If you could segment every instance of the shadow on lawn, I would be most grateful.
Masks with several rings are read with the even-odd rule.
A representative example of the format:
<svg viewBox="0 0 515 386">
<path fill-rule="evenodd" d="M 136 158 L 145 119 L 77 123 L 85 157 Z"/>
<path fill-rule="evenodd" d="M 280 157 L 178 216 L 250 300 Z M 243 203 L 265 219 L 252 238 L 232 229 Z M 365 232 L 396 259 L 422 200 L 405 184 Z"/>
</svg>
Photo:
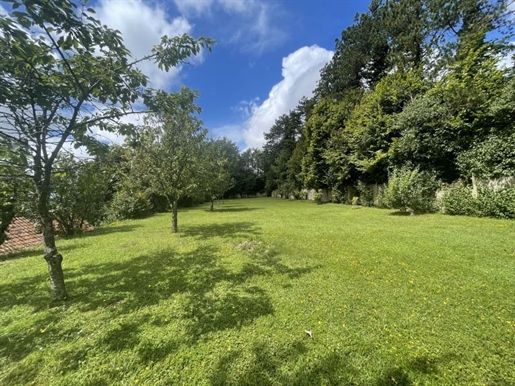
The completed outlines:
<svg viewBox="0 0 515 386">
<path fill-rule="evenodd" d="M 123 232 L 129 232 L 141 227 L 141 225 L 135 224 L 129 224 L 131 225 L 111 226 L 113 227 L 98 228 L 91 231 L 76 234 L 72 236 L 67 236 L 59 235 L 58 240 L 78 240 L 107 234 Z M 18 251 L 3 255 L 0 255 L 0 262 L 20 259 L 37 256 L 37 255 L 43 258 L 43 247 L 39 246 L 31 249 Z M 58 246 L 58 252 L 66 252 L 83 247 L 77 243 L 76 245 L 72 245 Z"/>
<path fill-rule="evenodd" d="M 273 314 L 274 310 L 271 298 L 265 290 L 251 283 L 251 279 L 258 276 L 284 275 L 293 279 L 309 273 L 318 267 L 293 268 L 283 263 L 280 258 L 271 251 L 253 254 L 240 269 L 229 268 L 220 260 L 219 249 L 209 246 L 201 246 L 193 250 L 180 253 L 172 248 L 142 255 L 127 261 L 110 261 L 93 265 L 89 264 L 78 268 L 65 269 L 65 278 L 70 298 L 65 302 L 55 304 L 49 309 L 48 291 L 42 289 L 49 285 L 45 272 L 13 282 L 0 285 L 0 310 L 17 306 L 32 306 L 33 317 L 22 328 L 5 330 L 0 339 L 0 358 L 9 363 L 22 360 L 41 346 L 50 350 L 59 346 L 57 370 L 63 374 L 73 371 L 79 361 L 85 360 L 85 351 L 105 348 L 114 352 L 131 349 L 137 353 L 142 363 L 160 360 L 173 353 L 184 344 L 192 345 L 214 332 L 239 328 L 251 324 L 260 317 Z M 246 237 L 258 233 L 253 223 L 232 223 L 185 227 L 185 234 L 192 237 L 207 237 L 220 236 L 230 238 Z M 62 345 L 72 339 L 77 339 L 78 332 L 92 328 L 81 314 L 100 310 L 108 315 L 109 323 L 87 343 L 93 347 L 82 347 L 80 341 L 66 352 Z M 181 333 L 158 342 L 145 336 L 145 326 L 161 328 L 169 334 L 170 328 L 164 317 L 163 312 L 176 329 L 180 325 Z M 19 370 L 29 374 L 37 369 L 15 366 L 7 377 L 13 381 L 20 374 Z M 102 229 L 95 231 L 107 233 L 132 230 L 126 226 Z M 6 319 L 4 328 L 17 322 L 13 319 Z M 75 314 L 66 319 L 68 312 Z M 48 329 L 44 334 L 40 329 Z M 58 326 L 64 322 L 66 327 Z"/>
<path fill-rule="evenodd" d="M 410 386 L 420 384 L 420 375 L 425 375 L 429 376 L 438 372 L 440 366 L 444 366 L 450 362 L 459 358 L 451 354 L 447 354 L 438 358 L 418 357 L 401 366 L 397 366 L 390 369 L 384 374 L 384 376 L 378 379 L 376 386 Z M 413 380 L 413 375 L 417 375 L 418 380 Z"/>
<path fill-rule="evenodd" d="M 219 360 L 213 373 L 210 378 L 210 385 L 236 384 L 241 385 L 273 385 L 277 384 L 290 385 L 318 385 L 322 384 L 333 385 L 353 385 L 352 380 L 359 372 L 350 365 L 349 354 L 330 352 L 320 357 L 307 360 L 300 359 L 309 355 L 310 340 L 298 340 L 278 349 L 270 348 L 270 342 L 256 342 L 251 350 L 252 354 L 252 362 L 245 365 L 245 372 L 237 369 L 238 362 L 244 356 L 242 352 L 235 351 L 226 355 Z M 284 372 L 285 367 L 295 371 Z M 304 364 L 298 369 L 299 362 Z"/>
<path fill-rule="evenodd" d="M 43 254 L 41 250 L 39 249 L 32 248 L 34 249 L 24 250 L 18 251 L 3 255 L 0 255 L 0 262 L 4 262 L 5 261 L 21 259 L 30 257 L 34 257 L 38 255 L 42 256 Z"/>
<path fill-rule="evenodd" d="M 432 213 L 422 212 L 414 212 L 414 214 L 413 214 L 409 211 L 403 211 L 397 210 L 399 211 L 394 211 L 389 213 L 388 215 L 390 216 L 399 217 L 407 217 L 414 216 L 418 217 L 430 214 Z"/>
<path fill-rule="evenodd" d="M 70 239 L 74 239 L 87 238 L 115 233 L 122 233 L 135 231 L 137 229 L 142 227 L 142 225 L 135 223 L 131 223 L 131 224 L 112 226 L 100 227 L 90 231 L 78 234 L 75 236 L 70 237 Z"/>
<path fill-rule="evenodd" d="M 213 213 L 228 213 L 226 212 L 232 213 L 230 212 L 235 213 L 251 211 L 260 210 L 260 208 L 250 207 L 219 207 L 215 206 L 213 211 L 212 212 Z M 206 212 L 211 212 L 210 210 L 211 209 L 206 209 Z"/>
<path fill-rule="evenodd" d="M 69 270 L 67 275 L 68 289 L 73 296 L 68 302 L 69 306 L 76 306 L 83 312 L 105 309 L 113 315 L 111 319 L 132 314 L 129 322 L 106 330 L 98 343 L 114 351 L 130 348 L 137 350 L 142 362 L 157 361 L 171 354 L 182 344 L 193 344 L 213 332 L 237 328 L 250 324 L 260 317 L 274 313 L 274 308 L 270 297 L 265 290 L 248 282 L 257 275 L 286 275 L 294 279 L 312 271 L 315 267 L 291 268 L 281 262 L 276 256 L 270 255 L 263 257 L 256 256 L 239 270 L 228 269 L 219 261 L 218 250 L 208 246 L 202 246 L 188 253 L 178 253 L 171 249 L 140 256 L 129 261 L 105 263 L 86 267 L 82 270 Z M 166 323 L 149 316 L 143 317 L 140 311 L 163 302 L 176 298 L 180 307 L 167 317 L 182 325 L 185 332 L 173 340 L 159 343 L 146 341 L 140 334 L 146 324 L 166 328 Z M 20 349 L 27 354 L 34 348 L 25 346 Z"/>
<path fill-rule="evenodd" d="M 330 351 L 324 355 L 311 358 L 306 360 L 309 355 L 312 341 L 307 338 L 303 340 L 298 339 L 279 349 L 275 348 L 268 342 L 261 342 L 255 343 L 251 350 L 252 358 L 250 364 L 245 364 L 245 371 L 241 371 L 241 361 L 245 356 L 244 352 L 236 350 L 231 352 L 220 358 L 213 373 L 210 377 L 210 384 L 214 386 L 227 384 L 250 385 L 272 385 L 279 384 L 301 386 L 307 386 L 324 384 L 329 385 L 348 385 L 363 384 L 360 380 L 362 370 L 352 366 L 352 352 L 344 352 Z M 430 377 L 438 372 L 438 367 L 457 357 L 449 355 L 437 359 L 423 357 L 417 358 L 400 367 L 395 367 L 385 372 L 385 374 L 376 381 L 375 386 L 410 386 L 421 383 L 425 376 Z M 298 368 L 301 362 L 303 367 Z M 283 370 L 290 369 L 289 373 Z"/>
<path fill-rule="evenodd" d="M 201 238 L 203 239 L 213 237 L 231 238 L 246 237 L 259 234 L 259 228 L 252 222 L 234 222 L 232 223 L 216 223 L 205 225 L 184 225 L 180 232 L 183 236 L 190 237 Z"/>
<path fill-rule="evenodd" d="M 262 316 L 273 314 L 274 310 L 270 297 L 263 289 L 248 283 L 249 279 L 258 275 L 270 275 L 285 274 L 291 277 L 298 277 L 309 272 L 315 268 L 291 268 L 281 263 L 275 256 L 257 257 L 238 271 L 231 270 L 221 264 L 216 250 L 208 246 L 202 246 L 188 253 L 178 253 L 172 249 L 138 257 L 130 261 L 100 264 L 69 275 L 69 288 L 74 297 L 71 301 L 79 306 L 83 312 L 104 308 L 110 309 L 114 317 L 131 313 L 173 298 L 179 299 L 181 305 L 178 314 L 171 313 L 168 317 L 183 324 L 186 332 L 175 341 L 162 342 L 158 344 L 141 341 L 138 330 L 146 323 L 166 327 L 163 321 L 142 320 L 135 315 L 134 326 L 116 331 L 104 338 L 103 343 L 114 350 L 135 346 L 143 362 L 157 361 L 170 354 L 181 344 L 193 344 L 211 332 L 243 327 Z M 92 288 L 96 289 L 97 295 L 92 296 Z M 130 334 L 123 333 L 130 330 Z"/>
</svg>

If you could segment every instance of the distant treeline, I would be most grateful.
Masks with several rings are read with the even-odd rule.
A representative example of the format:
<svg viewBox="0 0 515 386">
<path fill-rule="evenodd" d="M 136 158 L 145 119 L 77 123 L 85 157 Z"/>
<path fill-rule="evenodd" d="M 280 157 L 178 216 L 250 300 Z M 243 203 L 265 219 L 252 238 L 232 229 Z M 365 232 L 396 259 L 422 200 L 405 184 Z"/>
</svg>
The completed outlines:
<svg viewBox="0 0 515 386">
<path fill-rule="evenodd" d="M 266 192 L 276 191 L 288 196 L 304 189 L 331 189 L 334 196 L 343 196 L 347 189 L 363 184 L 385 184 L 395 170 L 416 169 L 433 175 L 442 182 L 450 183 L 459 179 L 468 180 L 473 177 L 489 179 L 515 175 L 515 80 L 512 59 L 513 6 L 510 1 L 464 0 L 372 0 L 368 12 L 356 15 L 354 23 L 343 31 L 336 43 L 334 56 L 321 72 L 321 78 L 311 98 L 302 100 L 294 110 L 278 118 L 265 137 L 267 141 L 260 156 Z"/>
</svg>

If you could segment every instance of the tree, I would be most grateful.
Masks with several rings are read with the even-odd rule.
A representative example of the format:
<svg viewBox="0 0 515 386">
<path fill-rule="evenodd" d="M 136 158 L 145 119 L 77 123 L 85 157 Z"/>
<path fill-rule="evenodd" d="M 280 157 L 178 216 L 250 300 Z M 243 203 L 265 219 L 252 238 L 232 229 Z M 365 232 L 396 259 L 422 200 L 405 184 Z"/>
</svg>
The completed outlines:
<svg viewBox="0 0 515 386">
<path fill-rule="evenodd" d="M 12 180 L 4 176 L 0 181 L 0 245 L 4 243 L 7 239 L 6 233 L 15 215 L 15 206 L 16 190 L 15 185 Z"/>
<path fill-rule="evenodd" d="M 383 24 L 388 36 L 389 44 L 388 63 L 390 68 L 400 69 L 405 71 L 419 67 L 424 61 L 428 49 L 426 40 L 430 32 L 428 26 L 428 16 L 424 3 L 428 0 L 391 0 L 386 2 L 382 10 Z"/>
<path fill-rule="evenodd" d="M 27 157 L 27 163 L 20 169 L 33 183 L 37 196 L 37 209 L 42 225 L 44 244 L 44 257 L 48 266 L 52 294 L 55 299 L 65 299 L 67 295 L 62 267 L 62 255 L 57 251 L 49 201 L 52 193 L 51 180 L 55 161 L 67 141 L 74 141 L 76 146 L 83 145 L 93 149 L 96 142 L 91 132 L 93 127 L 124 134 L 128 133 L 128 126 L 119 124 L 118 119 L 129 114 L 135 114 L 132 104 L 141 99 L 150 110 L 167 107 L 171 109 L 176 100 L 173 95 L 147 88 L 147 77 L 136 67 L 141 61 L 148 60 L 156 62 L 161 69 L 168 70 L 189 56 L 198 53 L 202 47 L 210 48 L 214 41 L 204 38 L 195 39 L 187 35 L 169 38 L 164 36 L 159 44 L 152 49 L 152 53 L 143 58 L 130 60 L 130 54 L 118 32 L 103 25 L 92 16 L 94 9 L 81 7 L 71 0 L 46 0 L 42 2 L 7 0 L 13 8 L 9 15 L 0 15 L 0 52 L 0 67 L 2 75 L 0 82 L 0 120 L 2 124 L 0 142 L 21 146 Z"/>
<path fill-rule="evenodd" d="M 333 58 L 321 71 L 321 77 L 315 93 L 319 98 L 328 97 L 340 99 L 348 90 L 371 87 L 381 79 L 388 67 L 387 59 L 389 50 L 389 45 L 383 18 L 383 6 L 380 0 L 372 0 L 368 12 L 356 15 L 354 24 L 342 31 L 341 38 L 336 40 L 335 52 Z"/>
<path fill-rule="evenodd" d="M 181 197 L 195 194 L 199 189 L 202 177 L 203 145 L 206 133 L 201 121 L 192 114 L 200 110 L 194 103 L 197 93 L 183 87 L 178 95 L 180 100 L 177 107 L 170 111 L 165 110 L 161 112 L 148 115 L 145 119 L 145 124 L 137 151 L 133 170 L 150 187 L 151 191 L 165 197 L 172 211 L 172 232 L 176 233 L 178 229 L 178 202 Z"/>
<path fill-rule="evenodd" d="M 60 155 L 56 161 L 51 181 L 53 192 L 49 201 L 51 214 L 62 232 L 66 235 L 72 235 L 78 230 L 82 230 L 85 225 L 97 225 L 105 216 L 105 206 L 107 201 L 109 186 L 109 176 L 108 172 L 99 161 L 76 160 L 73 156 L 69 155 Z"/>
<path fill-rule="evenodd" d="M 503 83 L 507 80 L 504 71 L 499 69 L 497 65 L 498 59 L 490 52 L 488 44 L 476 49 L 470 50 L 466 57 L 448 67 L 447 73 L 424 94 L 413 99 L 395 118 L 394 127 L 399 133 L 399 139 L 394 145 L 392 151 L 396 164 L 411 163 L 419 166 L 424 170 L 434 170 L 446 182 L 452 182 L 460 176 L 457 161 L 459 155 L 469 150 L 473 145 L 484 141 L 490 134 L 494 125 L 501 124 L 502 120 L 493 118 L 489 106 L 501 96 Z"/>
<path fill-rule="evenodd" d="M 362 175 L 361 179 L 367 182 L 386 183 L 388 173 L 387 170 L 390 165 L 390 149 L 394 140 L 400 135 L 393 125 L 393 120 L 414 97 L 424 91 L 424 87 L 419 70 L 405 72 L 399 71 L 386 76 L 371 90 L 365 93 L 359 104 L 355 107 L 346 123 L 344 135 L 348 137 L 353 153 L 351 160 L 355 167 Z"/>
<path fill-rule="evenodd" d="M 303 127 L 303 113 L 299 107 L 279 117 L 271 128 L 269 132 L 265 134 L 266 143 L 263 147 L 263 154 L 265 162 L 266 191 L 270 192 L 276 189 L 288 179 L 287 172 L 287 163 L 292 154 Z"/>
<path fill-rule="evenodd" d="M 498 97 L 493 99 L 486 113 L 487 117 L 484 121 L 487 121 L 491 131 L 483 141 L 475 141 L 470 149 L 459 154 L 457 158 L 457 164 L 463 177 L 469 178 L 473 176 L 481 178 L 497 178 L 501 177 L 512 176 L 515 168 L 515 78 L 512 74 L 510 79 L 506 79 L 506 83 Z"/>
<path fill-rule="evenodd" d="M 220 138 L 222 139 L 210 140 L 205 143 L 205 146 L 202 163 L 199 167 L 202 168 L 204 176 L 201 182 L 204 191 L 208 196 L 210 203 L 210 211 L 214 211 L 214 201 L 221 197 L 235 185 L 235 180 L 236 170 L 238 166 L 239 156 L 237 145 L 226 138 Z"/>
<path fill-rule="evenodd" d="M 240 154 L 238 164 L 235 172 L 233 176 L 235 180 L 235 184 L 227 193 L 228 196 L 243 196 L 252 195 L 265 190 L 264 163 L 264 159 L 262 150 L 249 148 Z"/>
<path fill-rule="evenodd" d="M 324 98 L 317 103 L 311 115 L 305 125 L 304 135 L 307 143 L 306 150 L 302 162 L 302 175 L 305 187 L 318 189 L 323 188 L 331 188 L 337 186 L 350 178 L 353 173 L 350 163 L 350 150 L 347 146 L 347 139 L 344 133 L 346 122 L 362 95 L 362 90 L 348 90 L 343 97 L 337 102 L 328 98 Z"/>
</svg>

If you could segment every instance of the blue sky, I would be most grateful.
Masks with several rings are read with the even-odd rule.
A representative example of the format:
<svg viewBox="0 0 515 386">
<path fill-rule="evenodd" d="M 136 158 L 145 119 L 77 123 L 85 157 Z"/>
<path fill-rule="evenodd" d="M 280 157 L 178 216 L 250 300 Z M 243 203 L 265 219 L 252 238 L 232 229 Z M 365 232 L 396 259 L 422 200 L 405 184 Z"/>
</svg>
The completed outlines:
<svg viewBox="0 0 515 386">
<path fill-rule="evenodd" d="M 170 0 L 166 1 L 134 0 L 98 0 L 91 3 L 102 22 L 121 31 L 127 45 L 136 57 L 147 53 L 163 34 L 171 35 L 185 32 L 195 36 L 203 35 L 214 38 L 217 43 L 212 52 L 205 52 L 191 60 L 191 65 L 183 66 L 167 74 L 147 63 L 141 69 L 149 75 L 153 86 L 172 91 L 183 85 L 200 91 L 198 102 L 203 111 L 201 117 L 211 136 L 226 136 L 238 144 L 240 148 L 259 147 L 263 144 L 263 132 L 268 131 L 276 118 L 294 108 L 301 97 L 310 95 L 319 77 L 320 68 L 331 58 L 335 40 L 344 28 L 351 24 L 356 13 L 366 11 L 369 1 L 361 0 L 318 0 Z"/>
<path fill-rule="evenodd" d="M 172 36 L 183 33 L 214 38 L 217 43 L 211 52 L 203 52 L 191 60 L 191 65 L 184 65 L 165 74 L 151 63 L 141 64 L 141 70 L 149 76 L 152 87 L 173 91 L 184 85 L 200 91 L 198 102 L 203 111 L 201 117 L 213 138 L 225 136 L 237 143 L 241 150 L 250 147 L 261 147 L 264 142 L 263 133 L 268 131 L 278 117 L 294 108 L 303 96 L 310 96 L 319 78 L 319 71 L 331 58 L 335 43 L 342 30 L 351 24 L 357 12 L 366 12 L 370 0 L 90 0 L 89 5 L 96 9 L 98 18 L 105 24 L 120 30 L 127 46 L 136 58 L 149 54 L 152 46 L 158 44 L 162 35 Z M 107 142 L 121 143 L 124 139 L 112 133 L 98 132 L 99 137 Z M 127 120 L 138 121 L 134 116 Z M 0 12 L 5 12 L 2 7 L 0 1 Z"/>
</svg>

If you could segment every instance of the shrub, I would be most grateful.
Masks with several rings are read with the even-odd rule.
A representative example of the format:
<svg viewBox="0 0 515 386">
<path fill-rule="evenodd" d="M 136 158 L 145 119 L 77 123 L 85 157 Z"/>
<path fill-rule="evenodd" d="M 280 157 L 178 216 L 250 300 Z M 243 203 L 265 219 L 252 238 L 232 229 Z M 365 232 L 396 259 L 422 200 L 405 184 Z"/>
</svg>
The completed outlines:
<svg viewBox="0 0 515 386">
<path fill-rule="evenodd" d="M 453 184 L 444 191 L 441 201 L 442 212 L 446 214 L 455 215 L 480 216 L 479 209 L 478 200 L 473 197 L 471 188 L 458 184 Z"/>
<path fill-rule="evenodd" d="M 318 189 L 314 194 L 314 201 L 318 204 L 322 204 L 323 202 L 323 191 L 322 189 Z"/>
<path fill-rule="evenodd" d="M 515 188 L 506 188 L 494 190 L 486 186 L 479 187 L 477 198 L 472 197 L 472 189 L 468 187 L 458 186 L 452 186 L 444 192 L 442 199 L 442 207 L 444 214 L 457 215 L 462 215 L 482 217 L 489 217 L 511 219 L 515 219 Z"/>
<path fill-rule="evenodd" d="M 434 211 L 435 207 L 435 194 L 438 184 L 434 175 L 421 171 L 417 168 L 412 170 L 404 168 L 394 170 L 391 174 L 386 188 L 384 192 L 383 199 L 384 203 L 387 207 L 399 209 L 404 212 L 409 209 L 412 213 L 417 212 L 427 212 Z"/>
<path fill-rule="evenodd" d="M 116 192 L 108 209 L 108 221 L 112 221 L 126 219 L 133 219 L 145 217 L 152 213 L 153 209 L 151 203 L 144 193 L 138 192 L 133 193 L 125 189 L 123 189 Z"/>
</svg>

